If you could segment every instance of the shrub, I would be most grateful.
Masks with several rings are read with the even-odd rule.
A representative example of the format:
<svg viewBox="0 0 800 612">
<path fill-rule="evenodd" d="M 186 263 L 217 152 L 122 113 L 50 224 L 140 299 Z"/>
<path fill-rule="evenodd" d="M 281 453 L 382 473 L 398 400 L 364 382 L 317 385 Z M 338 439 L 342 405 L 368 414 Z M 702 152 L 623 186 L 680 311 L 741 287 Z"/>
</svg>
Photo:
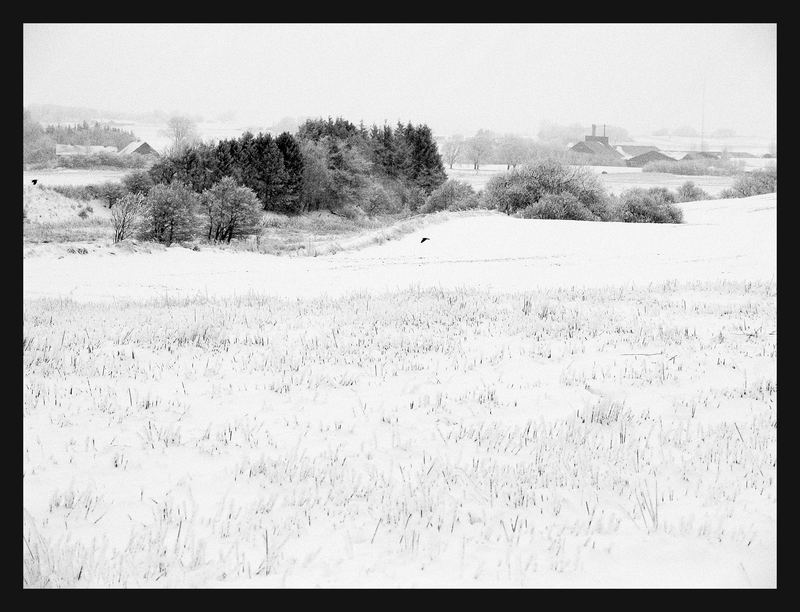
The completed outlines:
<svg viewBox="0 0 800 612">
<path fill-rule="evenodd" d="M 204 191 L 201 198 L 203 210 L 207 219 L 207 236 L 208 240 L 231 242 L 232 238 L 239 238 L 257 234 L 259 230 L 260 212 L 261 204 L 254 191 L 246 187 L 239 186 L 233 178 L 225 177 L 210 188 Z"/>
<path fill-rule="evenodd" d="M 464 210 L 478 207 L 480 202 L 471 185 L 461 181 L 449 179 L 433 191 L 419 211 L 423 213 L 430 213 L 445 210 Z"/>
<path fill-rule="evenodd" d="M 647 190 L 640 188 L 635 188 L 623 193 L 620 198 L 619 208 L 617 212 L 619 220 L 626 222 L 651 223 L 681 223 L 683 219 L 683 212 L 674 202 L 674 196 L 667 190 L 663 188 L 652 188 Z"/>
<path fill-rule="evenodd" d="M 417 213 L 424 206 L 426 199 L 426 195 L 423 189 L 416 185 L 409 185 L 402 182 L 398 182 L 396 188 L 401 200 L 403 208 L 412 213 Z"/>
<path fill-rule="evenodd" d="M 128 193 L 119 199 L 113 208 L 111 213 L 114 230 L 114 242 L 116 243 L 126 238 L 133 228 L 137 218 L 144 207 L 145 203 L 145 196 L 140 193 Z"/>
<path fill-rule="evenodd" d="M 713 197 L 701 188 L 697 186 L 691 181 L 686 181 L 677 189 L 676 200 L 678 202 L 689 202 L 701 200 L 708 200 Z"/>
<path fill-rule="evenodd" d="M 486 206 L 511 214 L 535 205 L 546 196 L 569 194 L 584 208 L 588 211 L 588 215 L 574 211 L 574 201 L 568 197 L 559 203 L 549 201 L 539 209 L 542 214 L 551 214 L 555 210 L 568 211 L 572 217 L 590 218 L 594 220 L 611 220 L 611 212 L 608 196 L 599 178 L 588 168 L 566 166 L 553 159 L 546 159 L 491 178 L 487 186 L 484 196 Z M 534 214 L 533 210 L 525 214 Z"/>
<path fill-rule="evenodd" d="M 739 198 L 746 197 L 768 193 L 773 193 L 777 191 L 777 168 L 768 168 L 761 170 L 761 169 L 742 174 L 737 178 L 732 187 L 724 190 L 720 193 L 720 198 Z"/>
<path fill-rule="evenodd" d="M 401 198 L 396 192 L 389 189 L 380 184 L 372 184 L 365 190 L 364 203 L 362 207 L 366 213 L 370 215 L 383 214 L 394 214 L 403 211 L 403 203 Z"/>
<path fill-rule="evenodd" d="M 682 175 L 722 175 L 727 176 L 741 171 L 742 163 L 734 162 L 722 159 L 696 159 L 692 160 L 682 160 L 670 161 L 664 160 L 648 162 L 642 169 L 643 172 L 649 172 L 666 173 Z"/>
<path fill-rule="evenodd" d="M 97 198 L 105 200 L 108 204 L 108 208 L 112 208 L 117 201 L 126 194 L 126 189 L 122 184 L 113 182 L 107 182 L 97 187 Z"/>
<path fill-rule="evenodd" d="M 129 173 L 123 177 L 122 182 L 123 185 L 126 190 L 131 193 L 140 193 L 146 195 L 154 185 L 154 183 L 149 173 L 144 170 L 136 170 Z"/>
<path fill-rule="evenodd" d="M 99 152 L 88 155 L 66 155 L 58 156 L 55 163 L 64 168 L 91 168 L 98 167 L 133 168 L 144 168 L 152 163 L 152 157 L 138 154 L 121 155 L 117 153 L 103 152 Z"/>
<path fill-rule="evenodd" d="M 140 235 L 143 239 L 156 241 L 168 245 L 174 242 L 189 240 L 194 237 L 197 225 L 196 221 L 197 195 L 184 184 L 178 182 L 174 182 L 167 185 L 157 185 L 152 188 L 145 201 L 142 213 L 143 221 L 140 231 Z"/>
<path fill-rule="evenodd" d="M 574 194 L 566 192 L 555 194 L 548 194 L 544 196 L 537 202 L 528 206 L 517 213 L 518 217 L 530 219 L 556 219 L 590 221 L 595 221 L 599 219 L 585 207 Z"/>
</svg>

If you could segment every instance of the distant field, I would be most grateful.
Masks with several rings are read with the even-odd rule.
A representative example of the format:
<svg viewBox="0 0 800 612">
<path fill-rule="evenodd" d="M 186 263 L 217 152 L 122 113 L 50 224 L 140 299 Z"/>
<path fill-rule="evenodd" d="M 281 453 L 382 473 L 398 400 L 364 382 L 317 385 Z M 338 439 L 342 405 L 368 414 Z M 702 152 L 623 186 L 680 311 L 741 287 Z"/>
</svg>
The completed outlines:
<svg viewBox="0 0 800 612">
<path fill-rule="evenodd" d="M 59 185 L 82 185 L 97 184 L 112 181 L 119 181 L 131 170 L 87 169 L 63 169 L 55 169 L 23 171 L 23 185 L 30 185 L 33 179 L 37 179 L 37 184 L 46 186 Z"/>
<path fill-rule="evenodd" d="M 598 174 L 610 193 L 618 194 L 625 190 L 636 187 L 650 188 L 655 186 L 675 189 L 685 182 L 690 180 L 712 195 L 717 195 L 724 189 L 731 186 L 734 181 L 734 177 L 724 176 L 686 176 L 663 173 L 644 173 L 641 168 L 634 168 L 614 166 L 585 166 L 589 169 Z M 492 177 L 507 171 L 506 165 L 485 165 L 477 172 L 468 164 L 458 164 L 452 169 L 446 168 L 448 177 L 466 182 L 476 190 L 484 189 Z"/>
<path fill-rule="evenodd" d="M 723 190 L 733 185 L 735 178 L 731 176 L 688 176 L 663 173 L 642 172 L 640 168 L 638 172 L 625 172 L 601 175 L 602 180 L 610 193 L 619 194 L 628 189 L 639 187 L 643 188 L 658 187 L 664 187 L 675 190 L 686 181 L 690 181 L 710 194 L 716 196 Z M 626 170 L 634 170 L 632 167 Z"/>
</svg>

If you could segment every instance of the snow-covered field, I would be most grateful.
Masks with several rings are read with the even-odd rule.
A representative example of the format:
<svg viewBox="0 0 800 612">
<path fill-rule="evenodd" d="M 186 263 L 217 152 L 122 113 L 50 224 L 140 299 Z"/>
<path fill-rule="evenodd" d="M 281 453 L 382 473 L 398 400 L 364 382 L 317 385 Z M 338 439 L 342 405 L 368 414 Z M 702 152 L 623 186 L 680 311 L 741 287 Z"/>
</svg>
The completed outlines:
<svg viewBox="0 0 800 612">
<path fill-rule="evenodd" d="M 656 225 L 524 220 L 488 212 L 459 214 L 382 245 L 320 257 L 287 257 L 176 247 L 142 254 L 104 248 L 85 254 L 24 257 L 23 501 L 25 578 L 34 586 L 775 586 L 777 570 L 776 194 L 745 199 L 684 203 L 685 225 Z"/>
<path fill-rule="evenodd" d="M 675 190 L 687 181 L 691 181 L 711 195 L 716 197 L 724 189 L 732 186 L 735 180 L 733 176 L 678 175 L 663 173 L 643 172 L 641 168 L 632 168 L 624 166 L 583 166 L 598 175 L 609 193 L 619 194 L 628 189 L 637 188 L 664 187 Z M 468 165 L 460 164 L 451 169 L 445 169 L 449 178 L 462 181 L 469 184 L 477 191 L 485 188 L 492 176 L 507 172 L 506 165 L 484 165 L 477 172 Z M 775 160 L 752 160 L 756 162 L 755 167 L 767 167 L 771 164 L 759 164 L 760 161 L 770 161 L 774 164 Z"/>
<path fill-rule="evenodd" d="M 23 185 L 31 185 L 31 180 L 36 179 L 38 185 L 49 186 L 70 185 L 75 186 L 99 184 L 107 182 L 118 182 L 132 170 L 100 169 L 84 169 L 60 168 L 54 169 L 23 171 L 22 175 Z"/>
</svg>

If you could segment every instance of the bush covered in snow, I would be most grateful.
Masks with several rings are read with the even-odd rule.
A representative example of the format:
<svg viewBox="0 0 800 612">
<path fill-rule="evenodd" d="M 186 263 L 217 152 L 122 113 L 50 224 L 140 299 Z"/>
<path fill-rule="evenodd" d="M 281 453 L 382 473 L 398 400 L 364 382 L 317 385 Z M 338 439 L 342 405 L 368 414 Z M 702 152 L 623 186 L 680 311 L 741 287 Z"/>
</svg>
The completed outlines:
<svg viewBox="0 0 800 612">
<path fill-rule="evenodd" d="M 480 205 L 480 201 L 472 186 L 465 182 L 451 179 L 449 179 L 430 194 L 425 203 L 420 210 L 420 212 L 429 213 L 447 210 L 464 210 L 476 208 Z"/>
<path fill-rule="evenodd" d="M 745 173 L 738 177 L 731 188 L 725 189 L 720 195 L 721 198 L 739 198 L 769 193 L 777 192 L 777 168 L 765 168 Z"/>
<path fill-rule="evenodd" d="M 624 192 L 620 197 L 616 215 L 617 219 L 624 222 L 647 223 L 681 223 L 683 219 L 683 212 L 675 203 L 675 195 L 666 188 L 655 187 L 649 189 L 635 188 Z"/>
<path fill-rule="evenodd" d="M 701 188 L 697 186 L 691 181 L 687 181 L 678 188 L 676 198 L 677 202 L 687 202 L 712 199 L 711 195 Z"/>
<path fill-rule="evenodd" d="M 546 159 L 491 178 L 487 186 L 484 194 L 486 206 L 511 214 L 532 207 L 536 210 L 540 209 L 547 214 L 557 213 L 560 209 L 571 216 L 558 218 L 577 218 L 599 221 L 611 220 L 611 210 L 609 204 L 609 198 L 599 178 L 592 171 L 585 168 L 567 166 L 555 160 Z M 551 196 L 546 202 L 537 207 L 541 200 L 547 196 Z M 576 206 L 580 206 L 584 212 L 577 211 Z M 553 196 L 560 196 L 560 199 L 552 200 Z M 537 218 L 554 218 L 550 216 Z"/>
</svg>

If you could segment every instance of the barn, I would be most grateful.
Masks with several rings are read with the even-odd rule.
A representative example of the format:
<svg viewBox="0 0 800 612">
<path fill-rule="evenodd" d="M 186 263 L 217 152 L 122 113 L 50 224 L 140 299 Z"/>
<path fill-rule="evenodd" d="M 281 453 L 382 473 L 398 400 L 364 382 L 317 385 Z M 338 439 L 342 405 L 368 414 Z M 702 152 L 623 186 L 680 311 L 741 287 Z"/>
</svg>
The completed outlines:
<svg viewBox="0 0 800 612">
<path fill-rule="evenodd" d="M 636 145 L 624 144 L 622 145 L 617 145 L 615 148 L 626 160 L 652 151 L 659 151 L 658 147 L 650 145 Z"/>
<path fill-rule="evenodd" d="M 675 159 L 657 150 L 652 150 L 640 154 L 630 158 L 625 163 L 630 167 L 642 167 L 651 162 L 656 161 L 665 161 L 674 162 Z"/>
<path fill-rule="evenodd" d="M 711 159 L 713 160 L 721 158 L 721 153 L 712 152 L 704 151 L 695 151 L 689 152 L 681 159 L 683 160 L 704 160 Z"/>
<path fill-rule="evenodd" d="M 134 154 L 147 155 L 158 155 L 158 152 L 145 141 L 134 141 L 119 151 L 120 155 Z"/>
<path fill-rule="evenodd" d="M 591 136 L 585 136 L 585 140 L 572 145 L 569 150 L 576 153 L 596 156 L 594 157 L 613 159 L 617 160 L 623 157 L 618 151 L 609 145 L 608 138 L 605 134 L 605 125 L 604 127 L 604 136 L 597 136 L 597 126 L 593 123 Z"/>
<path fill-rule="evenodd" d="M 570 147 L 571 152 L 586 154 L 615 159 L 619 159 L 623 156 L 612 147 L 603 142 L 595 141 L 581 141 Z"/>
</svg>

